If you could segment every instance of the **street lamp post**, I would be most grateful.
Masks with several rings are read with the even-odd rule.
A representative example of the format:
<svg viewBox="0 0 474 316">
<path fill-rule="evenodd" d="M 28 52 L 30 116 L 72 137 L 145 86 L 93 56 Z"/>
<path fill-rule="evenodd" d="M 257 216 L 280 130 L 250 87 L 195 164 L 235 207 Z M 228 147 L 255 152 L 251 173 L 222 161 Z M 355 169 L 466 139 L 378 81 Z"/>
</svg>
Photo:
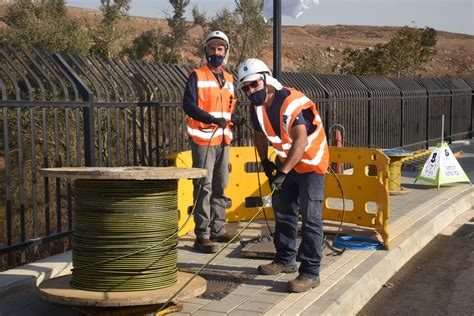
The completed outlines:
<svg viewBox="0 0 474 316">
<path fill-rule="evenodd" d="M 278 80 L 280 80 L 281 70 L 281 0 L 273 0 L 273 76 Z"/>
</svg>

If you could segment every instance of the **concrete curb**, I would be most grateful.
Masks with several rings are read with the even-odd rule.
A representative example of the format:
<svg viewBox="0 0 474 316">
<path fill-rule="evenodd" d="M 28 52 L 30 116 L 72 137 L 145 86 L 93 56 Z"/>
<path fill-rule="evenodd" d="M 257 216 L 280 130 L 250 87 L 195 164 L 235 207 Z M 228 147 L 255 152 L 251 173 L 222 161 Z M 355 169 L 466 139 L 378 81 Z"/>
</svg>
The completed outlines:
<svg viewBox="0 0 474 316">
<path fill-rule="evenodd" d="M 446 200 L 392 241 L 393 249 L 388 251 L 376 251 L 367 260 L 352 271 L 335 286 L 327 292 L 310 308 L 301 313 L 301 315 L 355 315 L 400 268 L 458 216 L 471 208 L 474 204 L 474 188 L 467 189 Z"/>
<path fill-rule="evenodd" d="M 49 257 L 45 259 L 21 266 L 17 268 L 8 270 L 0 273 L 0 297 L 5 297 L 14 294 L 19 291 L 27 289 L 31 287 L 35 287 L 44 281 L 53 278 L 64 275 L 69 274 L 72 268 L 72 255 L 70 251 L 64 253 Z"/>
</svg>

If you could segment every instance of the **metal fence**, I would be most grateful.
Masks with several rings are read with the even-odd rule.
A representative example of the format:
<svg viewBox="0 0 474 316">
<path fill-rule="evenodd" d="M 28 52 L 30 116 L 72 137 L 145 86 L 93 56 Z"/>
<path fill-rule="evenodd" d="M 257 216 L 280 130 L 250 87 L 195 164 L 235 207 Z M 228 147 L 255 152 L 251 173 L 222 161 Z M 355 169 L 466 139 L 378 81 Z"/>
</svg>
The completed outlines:
<svg viewBox="0 0 474 316">
<path fill-rule="evenodd" d="M 53 178 L 39 178 L 38 168 L 72 166 L 126 166 L 131 165 L 168 166 L 168 154 L 188 150 L 185 119 L 181 101 L 187 77 L 192 68 L 188 66 L 163 64 L 117 59 L 106 60 L 96 57 L 68 54 L 54 54 L 3 47 L 0 51 L 0 216 L 0 271 L 69 249 L 72 229 L 72 190 L 70 181 Z M 339 123 L 345 127 L 344 146 L 418 149 L 433 145 L 441 139 L 441 115 L 445 116 L 445 138 L 449 140 L 473 137 L 473 99 L 474 79 L 395 78 L 282 72 L 283 85 L 297 88 L 317 103 L 326 128 Z M 244 125 L 236 131 L 237 138 L 233 145 L 242 146 L 252 145 L 251 133 Z M 249 105 L 239 93 L 238 111 L 249 119 Z"/>
</svg>

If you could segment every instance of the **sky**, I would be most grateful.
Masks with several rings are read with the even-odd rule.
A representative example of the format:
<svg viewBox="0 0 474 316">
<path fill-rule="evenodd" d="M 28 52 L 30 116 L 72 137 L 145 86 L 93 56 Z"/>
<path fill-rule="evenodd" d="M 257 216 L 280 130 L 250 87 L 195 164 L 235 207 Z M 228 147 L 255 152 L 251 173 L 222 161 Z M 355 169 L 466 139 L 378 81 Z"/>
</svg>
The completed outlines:
<svg viewBox="0 0 474 316">
<path fill-rule="evenodd" d="M 311 24 L 330 25 L 340 24 L 348 25 L 397 26 L 404 26 L 431 27 L 437 30 L 474 35 L 474 0 L 319 0 L 319 6 L 313 7 L 306 11 L 297 19 L 283 16 L 282 21 L 283 25 L 307 25 Z M 165 18 L 167 13 L 172 14 L 172 7 L 167 0 L 131 0 L 131 6 L 130 15 L 160 18 Z M 191 0 L 186 15 L 188 19 L 192 20 L 191 9 L 196 6 L 209 17 L 226 7 L 230 9 L 234 7 L 234 0 Z M 98 9 L 101 0 L 66 0 L 69 6 Z"/>
</svg>

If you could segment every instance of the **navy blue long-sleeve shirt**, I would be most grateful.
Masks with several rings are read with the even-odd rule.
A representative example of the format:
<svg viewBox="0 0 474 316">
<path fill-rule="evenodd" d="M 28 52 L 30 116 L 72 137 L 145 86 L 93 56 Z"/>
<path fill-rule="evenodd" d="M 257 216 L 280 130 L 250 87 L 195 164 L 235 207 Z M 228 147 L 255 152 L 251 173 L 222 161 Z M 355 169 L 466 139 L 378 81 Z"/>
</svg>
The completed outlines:
<svg viewBox="0 0 474 316">
<path fill-rule="evenodd" d="M 198 104 L 197 85 L 198 80 L 196 72 L 192 72 L 188 79 L 183 97 L 183 109 L 186 114 L 195 120 L 203 123 L 210 124 L 213 116 L 207 112 L 201 109 Z"/>
</svg>

